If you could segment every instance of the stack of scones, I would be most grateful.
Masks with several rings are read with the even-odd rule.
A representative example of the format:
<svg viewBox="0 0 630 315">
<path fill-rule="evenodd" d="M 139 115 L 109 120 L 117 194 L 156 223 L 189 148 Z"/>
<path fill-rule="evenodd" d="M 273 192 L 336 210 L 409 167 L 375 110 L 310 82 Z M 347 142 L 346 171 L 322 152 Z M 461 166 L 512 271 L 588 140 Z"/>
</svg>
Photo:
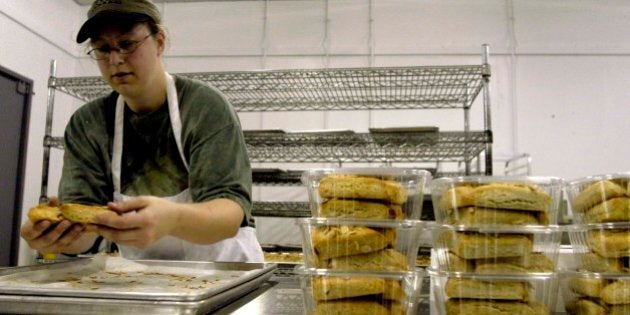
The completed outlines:
<svg viewBox="0 0 630 315">
<path fill-rule="evenodd" d="M 571 181 L 566 185 L 575 223 L 568 230 L 569 238 L 572 245 L 575 268 L 561 272 L 561 285 L 566 312 L 570 314 L 630 314 L 630 173 L 617 173 L 592 176 Z"/>
<path fill-rule="evenodd" d="M 303 180 L 307 186 L 313 217 L 298 220 L 301 230 L 305 263 L 296 272 L 301 275 L 301 284 L 303 289 L 306 314 L 415 314 L 423 273 L 415 268 L 420 236 L 425 225 L 419 221 L 425 185 L 430 179 L 430 172 L 414 169 L 387 167 L 368 168 L 313 169 L 304 173 Z"/>
<path fill-rule="evenodd" d="M 432 265 L 429 271 L 437 314 L 514 314 L 531 315 L 548 314 L 555 310 L 558 283 L 557 278 L 557 265 L 562 231 L 557 224 L 560 202 L 562 197 L 563 181 L 555 177 L 518 177 L 472 176 L 468 177 L 438 178 L 431 183 L 431 193 L 437 225 L 432 229 L 433 243 Z"/>
</svg>

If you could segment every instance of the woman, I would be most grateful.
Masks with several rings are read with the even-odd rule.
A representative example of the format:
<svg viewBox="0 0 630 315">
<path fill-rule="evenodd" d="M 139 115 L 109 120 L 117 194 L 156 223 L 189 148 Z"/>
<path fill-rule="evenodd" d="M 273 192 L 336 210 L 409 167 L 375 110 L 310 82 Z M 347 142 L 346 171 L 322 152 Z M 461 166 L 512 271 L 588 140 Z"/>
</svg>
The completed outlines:
<svg viewBox="0 0 630 315">
<path fill-rule="evenodd" d="M 135 259 L 158 259 L 262 262 L 263 255 L 255 235 L 251 213 L 251 171 L 238 118 L 225 98 L 216 90 L 200 82 L 180 77 L 174 77 L 165 72 L 161 58 L 166 44 L 166 35 L 160 24 L 161 16 L 154 4 L 147 0 L 96 0 L 88 12 L 88 18 L 78 33 L 77 43 L 90 39 L 89 55 L 96 60 L 102 76 L 114 90 L 110 95 L 92 101 L 76 110 L 66 128 L 64 162 L 59 191 L 61 203 L 105 204 L 122 215 L 117 217 L 98 217 L 96 224 L 85 228 L 63 221 L 55 225 L 45 221 L 34 224 L 27 222 L 22 228 L 22 235 L 32 248 L 45 253 L 79 254 L 93 247 L 98 235 L 118 244 L 124 257 Z"/>
</svg>

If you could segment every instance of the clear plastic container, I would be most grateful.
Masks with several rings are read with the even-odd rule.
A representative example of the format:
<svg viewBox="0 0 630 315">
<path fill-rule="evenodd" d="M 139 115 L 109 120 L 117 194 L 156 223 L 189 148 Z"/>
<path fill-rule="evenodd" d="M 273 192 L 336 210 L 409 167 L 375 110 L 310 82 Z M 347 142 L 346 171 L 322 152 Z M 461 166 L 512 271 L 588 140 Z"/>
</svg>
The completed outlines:
<svg viewBox="0 0 630 315">
<path fill-rule="evenodd" d="M 579 224 L 567 226 L 567 232 L 572 246 L 574 262 L 578 269 L 593 272 L 623 272 L 628 270 L 628 261 L 630 258 L 630 222 L 614 222 L 616 223 L 586 224 Z"/>
<path fill-rule="evenodd" d="M 302 236 L 305 264 L 306 268 L 323 268 L 341 270 L 384 271 L 404 271 L 413 270 L 416 261 L 419 245 L 421 231 L 425 228 L 424 222 L 414 220 L 388 221 L 312 218 L 300 218 L 298 222 Z"/>
<path fill-rule="evenodd" d="M 602 273 L 571 271 L 563 271 L 559 273 L 560 285 L 560 289 L 562 296 L 564 310 L 568 314 L 630 314 L 630 274 L 626 273 Z"/>
<path fill-rule="evenodd" d="M 452 314 L 529 314 L 534 315 L 550 313 L 556 308 L 558 282 L 556 273 L 503 274 L 485 274 L 439 271 L 429 268 L 428 273 L 431 278 L 431 284 L 434 296 L 437 313 L 441 315 Z"/>
<path fill-rule="evenodd" d="M 298 267 L 294 272 L 299 276 L 304 299 L 305 314 L 417 314 L 422 283 L 425 272 L 421 270 L 406 272 L 346 272 Z"/>
<path fill-rule="evenodd" d="M 552 272 L 556 270 L 562 234 L 562 228 L 558 226 L 499 226 L 471 227 L 447 225 L 436 225 L 432 229 L 434 244 L 435 262 L 439 270 L 450 271 L 485 273 L 507 273 Z"/>
<path fill-rule="evenodd" d="M 472 226 L 485 225 L 538 225 L 557 224 L 564 182 L 561 178 L 554 177 L 510 176 L 469 176 L 464 177 L 440 178 L 432 181 L 430 188 L 436 222 L 442 224 L 451 224 Z"/>
<path fill-rule="evenodd" d="M 387 219 L 400 220 L 405 219 L 418 220 L 421 215 L 425 187 L 431 179 L 430 173 L 425 170 L 409 168 L 385 167 L 374 167 L 370 168 L 336 168 L 312 169 L 304 172 L 302 179 L 303 183 L 307 186 L 310 206 L 313 217 L 328 217 L 383 220 Z"/>
<path fill-rule="evenodd" d="M 630 173 L 617 173 L 592 176 L 574 180 L 567 183 L 566 187 L 569 203 L 571 206 L 574 223 L 594 223 L 617 222 L 630 221 Z"/>
</svg>

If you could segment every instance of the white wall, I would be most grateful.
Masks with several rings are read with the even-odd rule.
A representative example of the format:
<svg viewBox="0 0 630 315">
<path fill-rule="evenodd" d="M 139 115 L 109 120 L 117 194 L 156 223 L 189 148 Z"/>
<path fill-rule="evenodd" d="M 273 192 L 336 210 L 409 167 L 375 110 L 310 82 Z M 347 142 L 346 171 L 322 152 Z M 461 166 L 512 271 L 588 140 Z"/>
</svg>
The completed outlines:
<svg viewBox="0 0 630 315">
<path fill-rule="evenodd" d="M 623 0 L 512 0 L 328 0 L 299 1 L 240 1 L 196 2 L 159 4 L 172 40 L 165 62 L 170 72 L 302 68 L 391 66 L 457 64 L 480 64 L 481 43 L 490 43 L 492 121 L 495 157 L 499 160 L 525 151 L 533 156 L 533 174 L 561 176 L 568 179 L 595 174 L 630 170 L 625 158 L 630 152 L 623 139 L 630 129 L 624 118 L 630 113 L 626 104 L 630 96 L 627 77 L 630 69 L 630 2 Z M 0 64 L 35 80 L 35 86 L 28 153 L 24 209 L 36 203 L 39 195 L 46 87 L 49 59 L 59 59 L 58 76 L 97 75 L 97 69 L 89 59 L 84 59 L 73 38 L 88 8 L 79 6 L 70 0 L 7 0 L 0 2 Z M 455 111 L 401 111 L 366 112 L 242 113 L 240 117 L 246 129 L 275 128 L 294 129 L 346 128 L 363 131 L 370 127 L 423 125 L 437 125 L 443 130 L 462 128 L 462 114 Z M 60 133 L 71 110 L 80 104 L 57 92 L 54 131 Z M 304 198 L 303 192 L 286 188 L 274 193 L 257 188 L 255 198 L 269 194 L 291 200 Z M 472 109 L 472 129 L 480 129 L 483 125 L 480 101 Z M 60 161 L 58 157 L 53 160 L 50 194 L 55 192 Z M 495 168 L 499 173 L 501 164 L 497 162 Z"/>
</svg>

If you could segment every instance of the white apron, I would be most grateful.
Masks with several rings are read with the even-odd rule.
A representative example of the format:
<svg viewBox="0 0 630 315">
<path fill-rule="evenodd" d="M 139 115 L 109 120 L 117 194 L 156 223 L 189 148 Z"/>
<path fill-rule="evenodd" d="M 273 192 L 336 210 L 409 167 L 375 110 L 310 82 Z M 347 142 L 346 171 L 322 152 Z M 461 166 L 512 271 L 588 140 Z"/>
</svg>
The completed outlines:
<svg viewBox="0 0 630 315">
<path fill-rule="evenodd" d="M 241 227 L 234 237 L 209 245 L 197 245 L 172 236 L 165 236 L 145 249 L 140 249 L 130 246 L 119 246 L 122 256 L 129 259 L 152 259 L 198 261 L 258 262 L 264 262 L 262 250 L 256 237 L 255 230 L 251 227 Z M 112 168 L 114 191 L 114 200 L 119 202 L 133 197 L 121 194 L 121 168 L 123 145 L 124 110 L 125 106 L 123 97 L 119 95 L 116 106 L 115 128 L 112 157 Z M 171 125 L 181 159 L 188 171 L 188 165 L 183 152 L 181 140 L 181 131 L 182 127 L 176 88 L 173 77 L 165 72 L 167 84 L 167 100 Z M 188 188 L 177 195 L 163 198 L 174 202 L 185 203 L 193 202 Z M 127 215 L 133 215 L 136 213 L 132 212 Z"/>
</svg>

